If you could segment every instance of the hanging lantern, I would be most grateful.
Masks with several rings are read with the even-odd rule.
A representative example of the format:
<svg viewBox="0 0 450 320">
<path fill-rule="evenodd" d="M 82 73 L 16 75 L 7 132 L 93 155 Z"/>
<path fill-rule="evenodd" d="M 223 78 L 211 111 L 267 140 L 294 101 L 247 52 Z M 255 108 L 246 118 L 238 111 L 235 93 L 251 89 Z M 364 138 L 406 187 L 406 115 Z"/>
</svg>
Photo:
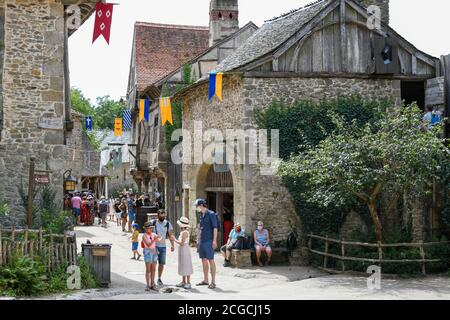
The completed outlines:
<svg viewBox="0 0 450 320">
<path fill-rule="evenodd" d="M 64 173 L 63 177 L 64 181 L 64 187 L 65 191 L 72 192 L 76 190 L 76 186 L 78 182 L 77 178 L 73 176 L 72 175 L 72 170 L 68 170 Z"/>
</svg>

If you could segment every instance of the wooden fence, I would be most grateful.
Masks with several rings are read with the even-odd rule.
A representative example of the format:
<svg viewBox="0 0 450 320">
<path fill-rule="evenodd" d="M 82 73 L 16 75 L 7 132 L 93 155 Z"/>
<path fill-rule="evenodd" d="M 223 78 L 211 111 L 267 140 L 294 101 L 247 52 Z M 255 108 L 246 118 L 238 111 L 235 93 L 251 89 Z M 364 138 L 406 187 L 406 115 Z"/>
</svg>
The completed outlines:
<svg viewBox="0 0 450 320">
<path fill-rule="evenodd" d="M 42 258 L 47 270 L 53 270 L 60 266 L 77 264 L 77 252 L 76 237 L 72 236 L 52 234 L 45 234 L 43 230 L 13 229 L 0 229 L 0 266 L 2 266 L 10 264 L 14 256 L 22 256 L 27 255 L 33 258 L 37 256 Z"/>
<path fill-rule="evenodd" d="M 376 243 L 350 242 L 351 241 L 338 240 L 327 237 L 324 237 L 310 234 L 307 235 L 308 241 L 308 246 L 306 249 L 310 252 L 319 255 L 323 257 L 323 265 L 320 269 L 330 272 L 337 272 L 337 270 L 329 269 L 328 266 L 328 259 L 333 258 L 341 261 L 342 272 L 346 271 L 345 261 L 349 261 L 368 262 L 380 265 L 380 268 L 383 263 L 419 263 L 422 268 L 422 273 L 426 275 L 426 263 L 442 262 L 440 259 L 426 259 L 425 248 L 426 247 L 441 245 L 446 244 L 450 244 L 450 241 L 444 242 L 432 242 L 426 243 L 422 242 L 416 243 L 407 243 L 385 244 L 380 242 Z M 421 259 L 384 259 L 384 253 L 383 248 L 392 248 L 395 247 L 414 247 L 419 249 Z M 378 252 L 378 259 L 357 257 L 346 256 L 346 246 L 354 246 L 370 248 L 377 248 Z M 313 239 L 320 240 L 325 242 L 324 251 L 321 251 L 313 249 Z M 334 243 L 340 246 L 341 255 L 330 253 L 329 250 L 329 246 Z"/>
</svg>

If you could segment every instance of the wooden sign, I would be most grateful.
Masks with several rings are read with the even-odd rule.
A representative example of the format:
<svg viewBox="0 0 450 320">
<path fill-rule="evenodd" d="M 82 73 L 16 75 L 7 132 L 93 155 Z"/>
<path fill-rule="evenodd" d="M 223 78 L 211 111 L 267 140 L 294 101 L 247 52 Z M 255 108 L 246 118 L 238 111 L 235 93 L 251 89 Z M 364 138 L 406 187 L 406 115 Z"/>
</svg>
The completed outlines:
<svg viewBox="0 0 450 320">
<path fill-rule="evenodd" d="M 92 249 L 92 256 L 97 257 L 106 257 L 108 254 L 108 249 L 94 248 L 96 249 Z"/>
<path fill-rule="evenodd" d="M 34 180 L 35 184 L 43 185 L 47 185 L 50 184 L 50 178 L 49 174 L 41 174 L 35 173 L 34 176 Z"/>
</svg>

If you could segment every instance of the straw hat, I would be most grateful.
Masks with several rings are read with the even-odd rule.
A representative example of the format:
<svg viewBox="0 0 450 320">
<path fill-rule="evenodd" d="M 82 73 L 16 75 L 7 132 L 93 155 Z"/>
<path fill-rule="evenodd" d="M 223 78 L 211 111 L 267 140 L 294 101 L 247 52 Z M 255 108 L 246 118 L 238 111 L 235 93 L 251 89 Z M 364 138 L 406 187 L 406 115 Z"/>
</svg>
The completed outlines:
<svg viewBox="0 0 450 320">
<path fill-rule="evenodd" d="M 189 219 L 186 217 L 181 217 L 177 222 L 177 224 L 181 227 L 189 227 L 190 223 Z"/>
</svg>

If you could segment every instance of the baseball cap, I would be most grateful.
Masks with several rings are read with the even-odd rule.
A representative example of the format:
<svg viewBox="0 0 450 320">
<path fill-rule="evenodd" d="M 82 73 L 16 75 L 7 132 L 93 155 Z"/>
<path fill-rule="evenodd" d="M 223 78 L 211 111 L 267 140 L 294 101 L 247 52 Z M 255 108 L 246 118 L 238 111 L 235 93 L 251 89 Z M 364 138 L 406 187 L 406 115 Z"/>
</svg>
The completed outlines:
<svg viewBox="0 0 450 320">
<path fill-rule="evenodd" d="M 197 206 L 201 206 L 200 205 L 206 206 L 207 203 L 206 200 L 202 199 L 198 199 L 195 201 L 195 205 Z"/>
</svg>

